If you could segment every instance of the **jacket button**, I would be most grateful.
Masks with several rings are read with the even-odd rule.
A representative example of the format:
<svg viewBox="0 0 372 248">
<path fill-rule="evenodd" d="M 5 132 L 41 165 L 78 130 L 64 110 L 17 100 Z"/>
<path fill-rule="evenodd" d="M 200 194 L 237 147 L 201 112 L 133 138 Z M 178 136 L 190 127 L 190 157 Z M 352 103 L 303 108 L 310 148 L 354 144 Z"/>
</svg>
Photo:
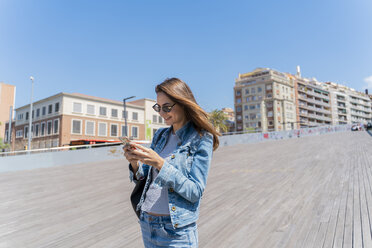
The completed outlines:
<svg viewBox="0 0 372 248">
<path fill-rule="evenodd" d="M 176 209 L 177 208 L 173 206 L 172 209 L 172 211 L 175 211 Z"/>
<path fill-rule="evenodd" d="M 178 224 L 175 224 L 174 227 L 177 228 L 178 226 Z"/>
<path fill-rule="evenodd" d="M 173 190 L 175 189 L 171 188 L 168 190 L 173 193 L 175 191 Z"/>
<path fill-rule="evenodd" d="M 172 153 L 171 158 L 174 159 L 175 157 L 174 153 L 173 155 Z"/>
</svg>

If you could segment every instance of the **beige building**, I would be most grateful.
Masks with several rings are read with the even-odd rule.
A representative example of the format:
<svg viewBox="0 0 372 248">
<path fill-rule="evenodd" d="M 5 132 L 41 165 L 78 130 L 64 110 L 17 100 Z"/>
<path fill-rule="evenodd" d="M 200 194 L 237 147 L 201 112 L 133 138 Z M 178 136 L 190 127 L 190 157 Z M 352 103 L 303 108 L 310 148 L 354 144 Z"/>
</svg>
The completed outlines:
<svg viewBox="0 0 372 248">
<path fill-rule="evenodd" d="M 325 83 L 319 82 L 315 79 L 309 79 L 301 77 L 300 68 L 297 66 L 297 74 L 282 73 L 268 68 L 259 68 L 251 72 L 239 75 L 238 79 L 235 80 L 234 95 L 237 131 L 253 130 L 262 132 L 288 130 L 296 128 L 303 128 L 320 126 L 325 125 L 335 125 L 359 123 L 365 124 L 372 120 L 372 108 L 371 97 L 366 93 L 359 92 L 346 86 L 341 85 L 329 82 Z"/>
<path fill-rule="evenodd" d="M 11 106 L 14 110 L 16 88 L 15 86 L 7 84 L 0 82 L 0 124 L 1 122 L 0 129 L 0 138 L 5 138 L 5 142 L 8 139 L 5 135 L 5 128 L 6 122 L 10 121 L 9 120 L 10 114 L 10 110 Z"/>
<path fill-rule="evenodd" d="M 311 80 L 297 76 L 292 76 L 295 78 L 296 100 L 297 124 L 297 128 L 302 128 L 319 126 L 324 125 L 331 125 L 332 121 L 331 98 L 330 93 L 325 85 L 315 80 Z"/>
<path fill-rule="evenodd" d="M 127 114 L 128 130 L 125 129 L 123 102 L 119 101 L 90 96 L 77 93 L 60 93 L 33 103 L 32 122 L 32 149 L 56 147 L 69 145 L 71 141 L 84 140 L 92 143 L 102 141 L 119 141 L 118 136 L 129 136 L 136 140 L 151 140 L 153 135 L 157 128 L 166 126 L 160 116 L 151 107 L 156 101 L 149 99 L 143 99 L 131 102 L 127 102 Z M 13 150 L 23 150 L 27 144 L 29 131 L 30 106 L 27 105 L 16 109 L 16 118 L 14 128 L 15 137 L 12 143 Z M 148 122 L 149 116 L 157 119 L 157 123 Z"/>
<path fill-rule="evenodd" d="M 295 94 L 294 85 L 294 80 L 286 74 L 267 68 L 258 68 L 251 72 L 243 74 L 239 74 L 239 76 L 235 81 L 234 93 L 236 118 L 236 131 L 252 130 L 265 132 L 272 131 L 291 130 L 296 122 Z"/>
<path fill-rule="evenodd" d="M 367 92 L 365 93 L 359 92 L 349 87 L 331 82 L 324 83 L 328 88 L 331 94 L 332 100 L 332 107 L 333 123 L 334 125 L 343 124 L 349 124 L 358 123 L 365 124 L 370 121 L 371 121 L 372 117 L 371 104 L 371 100 Z"/>
</svg>

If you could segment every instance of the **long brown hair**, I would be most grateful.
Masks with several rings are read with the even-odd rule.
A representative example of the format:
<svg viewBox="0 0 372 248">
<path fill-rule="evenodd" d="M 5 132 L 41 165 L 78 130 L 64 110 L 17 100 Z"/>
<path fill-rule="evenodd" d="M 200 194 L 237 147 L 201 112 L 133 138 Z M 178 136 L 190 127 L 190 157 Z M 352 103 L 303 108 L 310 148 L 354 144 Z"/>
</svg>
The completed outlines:
<svg viewBox="0 0 372 248">
<path fill-rule="evenodd" d="M 192 92 L 187 84 L 181 80 L 177 78 L 168 78 L 160 84 L 156 86 L 155 91 L 157 93 L 162 92 L 166 94 L 170 99 L 180 105 L 184 110 L 186 115 L 186 119 L 191 121 L 195 125 L 196 129 L 201 136 L 201 130 L 205 130 L 213 135 L 213 150 L 217 149 L 219 145 L 219 141 L 218 136 L 222 135 L 218 132 L 216 130 L 209 120 L 209 116 L 197 103 Z"/>
</svg>

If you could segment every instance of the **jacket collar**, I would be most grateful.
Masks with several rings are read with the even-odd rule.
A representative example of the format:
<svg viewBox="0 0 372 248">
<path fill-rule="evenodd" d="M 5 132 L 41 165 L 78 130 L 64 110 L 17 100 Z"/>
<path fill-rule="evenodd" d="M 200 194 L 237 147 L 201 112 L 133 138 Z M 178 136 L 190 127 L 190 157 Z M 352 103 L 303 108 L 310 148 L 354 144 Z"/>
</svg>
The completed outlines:
<svg viewBox="0 0 372 248">
<path fill-rule="evenodd" d="M 190 131 L 194 129 L 195 129 L 192 121 L 188 121 L 185 125 L 178 130 L 177 129 L 176 133 L 175 133 L 178 138 L 182 141 L 184 141 L 191 132 Z M 173 129 L 173 126 L 172 126 L 169 128 L 163 133 L 163 137 L 168 137 L 170 133 Z"/>
</svg>

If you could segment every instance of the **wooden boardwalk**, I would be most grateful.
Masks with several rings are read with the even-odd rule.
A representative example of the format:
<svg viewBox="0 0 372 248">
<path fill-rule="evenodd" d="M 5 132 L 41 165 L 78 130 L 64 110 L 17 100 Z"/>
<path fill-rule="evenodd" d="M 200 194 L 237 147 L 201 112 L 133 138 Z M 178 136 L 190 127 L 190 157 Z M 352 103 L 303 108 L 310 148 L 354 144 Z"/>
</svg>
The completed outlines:
<svg viewBox="0 0 372 248">
<path fill-rule="evenodd" d="M 198 222 L 200 247 L 317 247 L 372 247 L 371 231 L 372 223 L 372 137 L 365 132 L 346 132 L 318 136 L 248 145 L 240 145 L 221 148 L 215 152 L 206 191 L 203 197 L 200 218 Z M 102 163 L 92 163 L 16 172 L 0 173 L 0 248 L 87 247 L 143 247 L 138 223 L 129 201 L 129 195 L 133 185 L 129 184 L 127 166 L 124 160 L 115 160 Z"/>
</svg>

